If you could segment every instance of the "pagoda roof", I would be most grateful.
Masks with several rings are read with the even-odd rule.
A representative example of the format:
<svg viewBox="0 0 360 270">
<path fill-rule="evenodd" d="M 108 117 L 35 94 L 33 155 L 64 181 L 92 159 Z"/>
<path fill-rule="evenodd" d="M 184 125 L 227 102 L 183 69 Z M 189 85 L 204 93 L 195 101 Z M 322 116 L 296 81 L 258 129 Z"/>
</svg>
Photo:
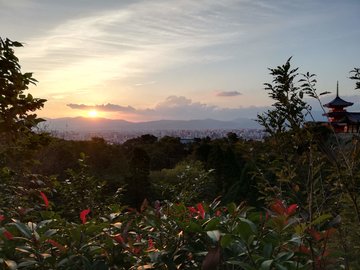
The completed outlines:
<svg viewBox="0 0 360 270">
<path fill-rule="evenodd" d="M 328 103 L 323 106 L 326 107 L 330 108 L 334 107 L 346 107 L 351 106 L 355 103 L 349 102 L 348 102 L 344 100 L 339 97 L 339 85 L 337 81 L 337 86 L 336 95 L 335 99 L 334 99 Z"/>
<path fill-rule="evenodd" d="M 325 106 L 323 107 L 329 107 L 327 108 L 336 107 L 346 107 L 351 106 L 355 103 L 349 102 L 348 102 L 342 99 L 338 96 L 335 96 L 337 97 L 328 103 L 323 105 Z"/>
</svg>

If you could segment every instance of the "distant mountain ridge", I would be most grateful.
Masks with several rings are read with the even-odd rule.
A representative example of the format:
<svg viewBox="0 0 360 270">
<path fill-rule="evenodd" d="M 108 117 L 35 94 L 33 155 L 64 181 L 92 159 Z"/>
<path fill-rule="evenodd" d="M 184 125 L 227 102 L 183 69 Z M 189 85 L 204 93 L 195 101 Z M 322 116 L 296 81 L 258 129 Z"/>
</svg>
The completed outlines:
<svg viewBox="0 0 360 270">
<path fill-rule="evenodd" d="M 256 128 L 260 128 L 260 125 L 254 120 L 246 118 L 238 118 L 232 121 L 225 121 L 210 119 L 182 120 L 162 120 L 143 122 L 130 122 L 125 120 L 117 119 L 95 118 L 76 117 L 74 118 L 68 118 L 46 119 L 46 122 L 40 123 L 40 128 L 50 131 L 56 130 L 61 131 L 125 131 L 156 130 L 191 130 L 214 129 L 237 129 Z"/>
</svg>

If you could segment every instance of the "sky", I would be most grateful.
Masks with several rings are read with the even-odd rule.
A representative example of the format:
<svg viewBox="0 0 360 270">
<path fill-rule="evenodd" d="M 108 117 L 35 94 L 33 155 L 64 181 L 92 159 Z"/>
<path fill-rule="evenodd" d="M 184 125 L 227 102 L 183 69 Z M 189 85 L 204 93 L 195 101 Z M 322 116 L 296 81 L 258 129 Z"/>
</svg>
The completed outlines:
<svg viewBox="0 0 360 270">
<path fill-rule="evenodd" d="M 300 73 L 316 73 L 318 82 L 317 86 L 318 92 L 327 91 L 335 92 L 338 79 L 342 98 L 360 104 L 360 94 L 354 90 L 355 83 L 349 79 L 349 71 L 360 66 L 360 0 L 148 0 L 76 0 L 51 1 L 47 0 L 0 0 L 0 37 L 22 42 L 25 47 L 16 49 L 23 72 L 32 72 L 39 83 L 28 90 L 36 97 L 48 99 L 43 110 L 38 112 L 38 116 L 51 118 L 85 116 L 94 116 L 132 121 L 144 121 L 166 119 L 206 119 L 231 120 L 242 117 L 254 118 L 272 104 L 262 84 L 273 81 L 268 69 L 284 64 L 290 56 L 293 68 L 298 67 Z M 333 99 L 331 95 L 324 98 L 324 102 Z"/>
</svg>

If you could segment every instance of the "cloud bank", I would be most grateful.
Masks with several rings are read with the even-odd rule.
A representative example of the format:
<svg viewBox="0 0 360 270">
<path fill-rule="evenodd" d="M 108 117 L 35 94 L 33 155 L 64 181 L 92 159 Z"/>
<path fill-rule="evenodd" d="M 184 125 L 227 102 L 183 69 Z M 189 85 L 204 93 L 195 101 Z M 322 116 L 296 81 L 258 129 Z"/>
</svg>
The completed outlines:
<svg viewBox="0 0 360 270">
<path fill-rule="evenodd" d="M 71 103 L 66 105 L 72 109 L 85 110 L 96 110 L 106 112 L 134 112 L 136 111 L 133 107 L 129 106 L 122 106 L 109 103 L 108 104 L 96 105 L 90 106 L 92 105 L 78 104 L 73 104 Z"/>
<path fill-rule="evenodd" d="M 126 106 L 114 104 L 84 105 L 86 104 L 68 104 L 66 105 L 72 109 L 81 110 L 90 110 L 95 109 L 104 112 L 119 112 L 122 117 L 131 116 L 137 116 L 142 119 L 147 120 L 156 120 L 160 119 L 177 120 L 206 119 L 208 118 L 220 120 L 233 120 L 239 118 L 248 118 L 255 119 L 258 113 L 265 111 L 267 107 L 258 107 L 254 106 L 250 107 L 224 108 L 199 102 L 195 102 L 190 99 L 183 96 L 170 96 L 163 101 L 156 104 L 153 108 L 137 109 L 131 106 Z"/>
</svg>

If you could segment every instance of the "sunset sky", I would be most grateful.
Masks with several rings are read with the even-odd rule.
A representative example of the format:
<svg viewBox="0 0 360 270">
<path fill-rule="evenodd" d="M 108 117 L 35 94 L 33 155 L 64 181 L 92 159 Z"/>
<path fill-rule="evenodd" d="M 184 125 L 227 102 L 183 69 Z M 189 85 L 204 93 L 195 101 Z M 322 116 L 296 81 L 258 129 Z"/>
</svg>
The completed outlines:
<svg viewBox="0 0 360 270">
<path fill-rule="evenodd" d="M 350 70 L 360 66 L 360 0 L 175 0 L 137 0 L 132 1 L 118 0 L 65 0 L 57 1 L 35 0 L 0 0 L 0 36 L 23 42 L 25 46 L 16 50 L 21 62 L 23 72 L 34 72 L 34 77 L 40 82 L 29 90 L 34 96 L 48 99 L 43 110 L 39 112 L 39 116 L 52 118 L 63 117 L 88 116 L 90 111 L 97 110 L 98 116 L 136 121 L 163 119 L 199 119 L 208 118 L 231 120 L 240 117 L 254 117 L 272 103 L 263 88 L 263 83 L 272 81 L 267 68 L 283 64 L 291 55 L 293 67 L 300 67 L 300 73 L 310 72 L 317 74 L 319 91 L 335 91 L 338 79 L 342 97 L 360 103 L 360 94 L 354 90 L 354 82 L 348 79 Z"/>
</svg>

